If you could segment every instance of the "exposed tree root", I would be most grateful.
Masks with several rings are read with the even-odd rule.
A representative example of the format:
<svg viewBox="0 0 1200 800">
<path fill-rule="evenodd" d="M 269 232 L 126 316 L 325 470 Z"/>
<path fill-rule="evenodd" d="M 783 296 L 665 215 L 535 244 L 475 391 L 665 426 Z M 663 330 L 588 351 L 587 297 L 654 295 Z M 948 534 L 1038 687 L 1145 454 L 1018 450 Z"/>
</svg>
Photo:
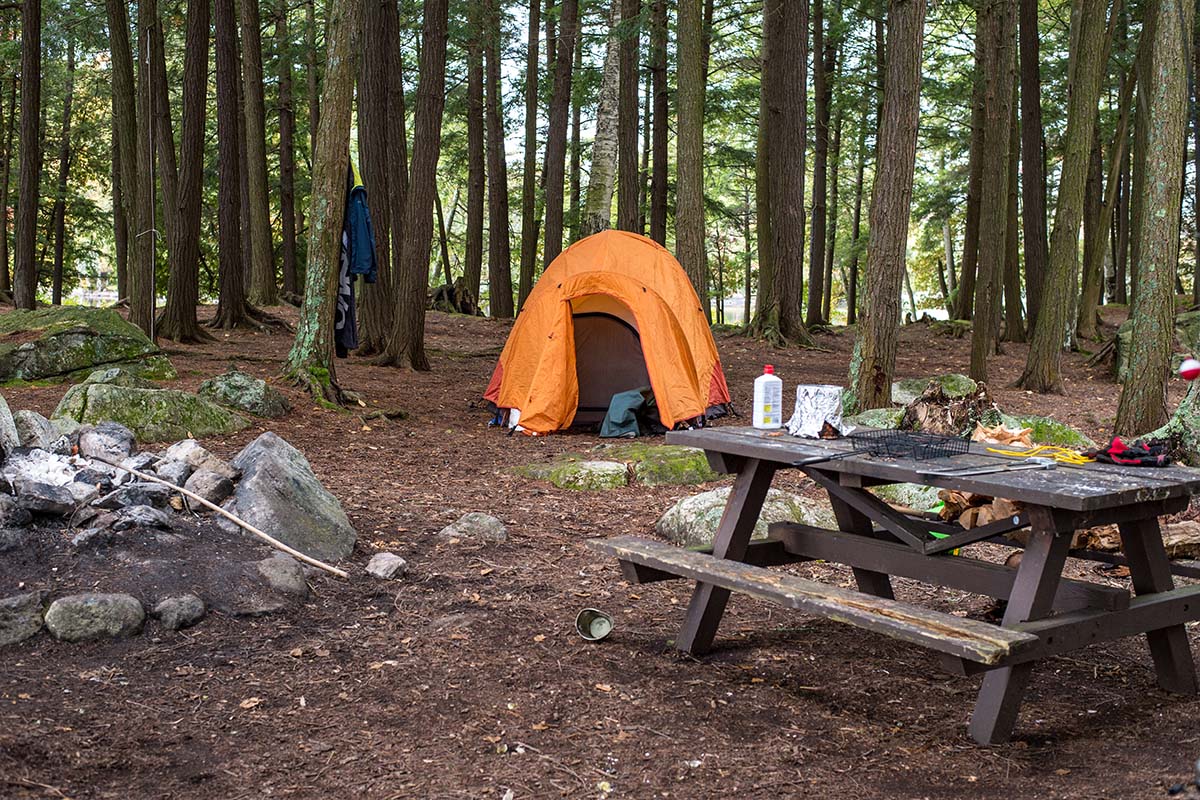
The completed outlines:
<svg viewBox="0 0 1200 800">
<path fill-rule="evenodd" d="M 215 341 L 216 337 L 209 333 L 198 321 L 193 318 L 189 320 L 169 319 L 165 311 L 158 316 L 156 323 L 156 333 L 158 337 L 182 344 L 200 344 Z"/>
<path fill-rule="evenodd" d="M 357 393 L 342 388 L 327 369 L 314 365 L 308 365 L 290 370 L 284 376 L 289 382 L 310 394 L 319 405 L 330 410 L 343 410 L 352 405 L 365 405 Z"/>
</svg>

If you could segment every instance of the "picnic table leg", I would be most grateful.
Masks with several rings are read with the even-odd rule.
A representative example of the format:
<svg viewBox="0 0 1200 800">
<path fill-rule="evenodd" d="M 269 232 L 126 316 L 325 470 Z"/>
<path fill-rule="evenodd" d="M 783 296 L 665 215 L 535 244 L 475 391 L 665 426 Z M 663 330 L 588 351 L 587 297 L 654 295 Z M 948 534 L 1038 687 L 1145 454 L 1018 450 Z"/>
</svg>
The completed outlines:
<svg viewBox="0 0 1200 800">
<path fill-rule="evenodd" d="M 1140 596 L 1174 589 L 1174 584 L 1157 517 L 1118 524 L 1135 594 Z M 1197 676 L 1186 631 L 1182 624 L 1148 632 L 1147 637 L 1160 686 L 1169 691 L 1182 694 L 1195 694 L 1197 690 Z"/>
<path fill-rule="evenodd" d="M 755 459 L 746 459 L 739 471 L 714 539 L 713 557 L 739 560 L 743 559 L 776 468 L 774 464 Z M 709 652 L 730 593 L 728 590 L 700 582 L 696 586 L 688 608 L 683 627 L 676 641 L 677 648 L 694 655 Z"/>
<path fill-rule="evenodd" d="M 840 531 L 872 537 L 873 532 L 873 523 L 865 514 L 849 505 L 844 501 L 830 493 L 829 497 Z M 889 575 L 882 573 L 855 567 L 852 571 L 860 591 L 886 599 L 894 599 L 894 594 Z"/>
<path fill-rule="evenodd" d="M 1034 525 L 1018 571 L 1002 624 L 1008 626 L 1045 617 L 1050 611 L 1073 536 L 1073 530 L 1057 531 L 1051 515 L 1047 510 L 1032 508 L 1031 515 Z M 1032 672 L 1033 662 L 993 670 L 986 673 L 969 727 L 970 737 L 982 744 L 999 744 L 1008 740 L 1015 726 L 1020 706 Z"/>
</svg>

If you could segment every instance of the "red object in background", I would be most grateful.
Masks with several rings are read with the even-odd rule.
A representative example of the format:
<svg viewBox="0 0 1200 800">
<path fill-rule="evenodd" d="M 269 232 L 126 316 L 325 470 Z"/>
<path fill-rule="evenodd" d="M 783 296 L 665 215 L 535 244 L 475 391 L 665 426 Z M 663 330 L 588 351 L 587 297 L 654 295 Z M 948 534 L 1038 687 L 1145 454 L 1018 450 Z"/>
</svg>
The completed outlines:
<svg viewBox="0 0 1200 800">
<path fill-rule="evenodd" d="M 1180 376 L 1187 380 L 1191 381 L 1200 376 L 1200 361 L 1190 358 L 1183 361 L 1180 367 L 1179 372 Z"/>
</svg>

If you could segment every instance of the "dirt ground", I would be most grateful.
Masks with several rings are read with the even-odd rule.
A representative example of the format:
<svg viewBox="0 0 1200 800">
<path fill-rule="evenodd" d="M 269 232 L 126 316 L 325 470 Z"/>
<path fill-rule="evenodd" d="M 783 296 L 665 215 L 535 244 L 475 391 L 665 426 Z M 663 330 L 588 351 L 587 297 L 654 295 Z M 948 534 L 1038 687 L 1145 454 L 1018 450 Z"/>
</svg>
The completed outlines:
<svg viewBox="0 0 1200 800">
<path fill-rule="evenodd" d="M 1154 798 L 1189 778 L 1200 749 L 1200 703 L 1158 690 L 1144 640 L 1127 640 L 1049 660 L 1037 669 L 1012 744 L 979 748 L 965 734 L 979 680 L 944 676 L 929 651 L 741 597 L 733 598 L 713 654 L 701 660 L 681 656 L 670 646 L 690 594 L 683 582 L 627 586 L 614 563 L 584 547 L 587 538 L 651 533 L 656 516 L 695 487 L 630 488 L 599 494 L 573 493 L 514 476 L 508 468 L 596 445 L 592 436 L 509 437 L 489 428 L 480 398 L 508 329 L 504 323 L 432 314 L 427 325 L 433 371 L 419 374 L 370 366 L 354 358 L 338 367 L 341 380 L 371 407 L 405 409 L 407 419 L 364 423 L 361 414 L 323 411 L 286 386 L 297 411 L 270 427 L 305 452 L 318 475 L 342 501 L 361 534 L 349 583 L 318 577 L 312 603 L 281 616 L 241 620 L 214 614 L 196 628 L 173 635 L 153 626 L 137 639 L 63 645 L 44 634 L 0 653 L 0 798 L 482 798 L 577 797 Z M 1012 345 L 992 363 L 994 398 L 1007 410 L 1052 414 L 1100 439 L 1116 415 L 1117 387 L 1080 354 L 1067 357 L 1067 397 L 1041 397 L 1008 388 L 1024 364 L 1025 346 Z M 734 401 L 748 412 L 752 378 L 771 362 L 786 382 L 844 382 L 853 336 L 843 331 L 819 337 L 819 350 L 775 350 L 733 335 L 717 335 Z M 184 389 L 233 365 L 267 379 L 277 375 L 291 337 L 241 331 L 205 346 L 167 347 Z M 968 342 L 937 337 L 920 324 L 906 329 L 900 352 L 900 378 L 966 368 Z M 507 543 L 482 547 L 440 542 L 433 534 L 466 511 L 489 511 L 510 527 Z M 988 600 L 897 580 L 898 596 L 944 610 L 982 614 Z M 586 644 L 573 631 L 574 614 L 587 605 L 606 609 L 618 619 L 614 635 L 600 644 Z M 409 559 L 412 574 L 400 583 L 381 583 L 361 572 L 371 553 L 386 548 Z M 5 392 L 12 407 L 52 411 L 61 387 Z M 235 436 L 205 443 L 229 456 L 267 427 L 258 425 Z M 850 586 L 849 571 L 807 564 L 795 571 Z M 803 480 L 785 475 L 784 486 L 811 491 Z M 1098 577 L 1094 566 L 1074 564 L 1072 570 Z"/>
</svg>

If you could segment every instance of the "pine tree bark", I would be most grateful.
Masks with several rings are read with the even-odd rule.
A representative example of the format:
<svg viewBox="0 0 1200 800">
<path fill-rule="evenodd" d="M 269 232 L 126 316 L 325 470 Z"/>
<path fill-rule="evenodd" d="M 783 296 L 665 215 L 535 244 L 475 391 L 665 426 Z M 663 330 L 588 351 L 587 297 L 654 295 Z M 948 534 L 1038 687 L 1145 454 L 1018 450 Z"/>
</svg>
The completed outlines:
<svg viewBox="0 0 1200 800">
<path fill-rule="evenodd" d="M 1041 104 L 1040 62 L 1037 0 L 1019 0 L 1020 99 L 1021 117 L 1021 163 L 1022 219 L 1028 328 L 1031 333 L 1035 329 L 1041 305 L 1042 288 L 1048 257 L 1044 139 Z"/>
<path fill-rule="evenodd" d="M 1151 6 L 1155 20 L 1152 37 L 1141 39 L 1141 47 L 1150 47 L 1145 70 L 1151 80 L 1146 86 L 1146 114 L 1155 124 L 1148 126 L 1145 150 L 1146 193 L 1142 223 L 1139 230 L 1140 258 L 1138 291 L 1131 310 L 1132 330 L 1128 375 L 1118 404 L 1115 433 L 1134 436 L 1157 428 L 1167 421 L 1167 382 L 1172 351 L 1174 311 L 1174 285 L 1178 261 L 1179 239 L 1178 230 L 1186 140 L 1188 82 L 1185 60 L 1180 58 L 1180 44 L 1188 42 L 1193 30 L 1194 5 L 1186 0 L 1154 0 Z"/>
<path fill-rule="evenodd" d="M 122 181 L 122 173 L 120 161 L 120 148 L 118 140 L 118 126 L 113 122 L 110 146 L 111 158 L 111 181 L 113 196 L 114 259 L 116 266 L 116 283 L 118 302 L 128 298 L 129 231 L 129 223 L 126 211 L 126 201 L 121 187 Z"/>
<path fill-rule="evenodd" d="M 987 189 L 980 198 L 979 241 L 971 349 L 970 376 L 977 381 L 988 381 L 987 360 L 995 351 L 1005 268 L 1008 221 L 1008 170 L 1013 93 L 1014 36 L 1017 12 L 1016 0 L 985 0 L 979 10 L 978 35 L 982 41 L 983 129 L 981 155 L 981 180 Z"/>
<path fill-rule="evenodd" d="M 814 154 L 808 288 L 805 322 L 809 328 L 827 323 L 823 313 L 823 304 L 825 288 L 825 268 L 824 249 L 826 244 L 829 137 L 830 112 L 832 101 L 832 90 L 827 74 L 831 71 L 827 52 L 824 14 L 825 0 L 812 0 L 813 99 L 814 103 Z"/>
<path fill-rule="evenodd" d="M 968 163 L 968 179 L 963 246 L 960 258 L 959 291 L 955 319 L 973 319 L 978 266 L 981 204 L 983 189 L 983 158 L 985 114 L 984 81 L 981 72 L 985 57 L 983 50 L 983 37 L 977 29 L 975 53 L 976 73 L 974 79 L 972 96 L 970 148 Z"/>
<path fill-rule="evenodd" d="M 394 366 L 408 366 L 421 371 L 430 369 L 424 346 L 424 324 L 428 285 L 429 256 L 432 239 L 433 213 L 444 106 L 448 15 L 448 0 L 425 0 L 422 45 L 415 110 L 411 171 L 406 204 L 400 266 L 396 279 L 397 310 L 394 329 L 387 350 L 378 363 Z"/>
<path fill-rule="evenodd" d="M 4 300 L 11 300 L 12 291 L 10 251 L 9 246 L 9 217 L 13 146 L 16 111 L 16 76 L 12 75 L 8 81 L 5 103 L 4 134 L 3 170 L 0 174 L 0 209 L 4 209 L 0 223 L 0 293 Z M 114 212 L 120 206 L 114 200 Z"/>
<path fill-rule="evenodd" d="M 1003 341 L 1021 343 L 1027 341 L 1022 302 L 1022 291 L 1020 267 L 1019 171 L 1021 147 L 1019 113 L 1018 81 L 1012 80 L 1013 100 L 1010 111 L 1009 144 L 1007 171 L 1007 216 L 1005 246 L 1004 289 L 1004 324 Z"/>
<path fill-rule="evenodd" d="M 311 163 L 316 150 L 316 139 L 319 126 L 320 104 L 320 79 L 317 40 L 318 23 L 316 17 L 315 0 L 305 0 L 306 16 L 306 73 L 309 127 L 309 159 Z"/>
<path fill-rule="evenodd" d="M 293 46 L 289 26 L 289 0 L 278 0 L 275 11 L 275 33 L 277 54 L 279 152 L 280 175 L 281 263 L 283 292 L 292 303 L 298 295 L 295 171 L 296 165 L 295 144 L 296 122 L 294 96 Z"/>
<path fill-rule="evenodd" d="M 859 137 L 856 150 L 857 162 L 851 227 L 851 251 L 850 260 L 847 270 L 847 325 L 856 325 L 858 320 L 858 286 L 860 254 L 862 250 L 861 231 L 861 222 L 864 191 L 864 178 L 867 148 L 868 90 L 864 88 L 861 108 L 862 112 L 859 124 Z"/>
<path fill-rule="evenodd" d="M 677 33 L 678 67 L 677 84 L 676 225 L 676 255 L 696 291 L 707 319 L 711 320 L 711 310 L 708 296 L 705 231 L 704 186 L 704 119 L 705 77 L 703 69 L 703 47 L 704 33 L 702 0 L 680 0 L 678 7 Z M 801 323 L 797 318 L 787 320 L 789 326 Z"/>
<path fill-rule="evenodd" d="M 560 29 L 556 33 L 555 65 L 546 139 L 544 175 L 545 189 L 545 235 L 543 262 L 547 268 L 562 251 L 564 232 L 564 204 L 566 155 L 568 119 L 570 110 L 573 60 L 579 24 L 578 0 L 564 0 L 561 4 Z"/>
<path fill-rule="evenodd" d="M 1092 152 L 1089 157 L 1088 179 L 1085 188 L 1083 235 L 1082 279 L 1074 324 L 1077 338 L 1095 339 L 1097 330 L 1096 319 L 1102 280 L 1104 241 L 1107 230 L 1101 219 L 1103 208 L 1103 161 L 1099 133 L 1099 124 L 1094 132 Z"/>
<path fill-rule="evenodd" d="M 582 107 L 584 100 L 577 91 L 572 91 L 569 153 L 570 159 L 568 183 L 569 187 L 568 206 L 568 240 L 573 243 L 579 239 L 582 210 L 582 164 Z M 574 51 L 574 74 L 579 75 L 583 69 L 583 46 L 575 46 Z"/>
<path fill-rule="evenodd" d="M 638 98 L 640 82 L 638 64 L 640 49 L 640 0 L 621 0 L 621 23 L 618 138 L 618 157 L 617 228 L 625 231 L 640 232 L 639 149 L 639 105 Z"/>
<path fill-rule="evenodd" d="M 74 37 L 68 31 L 67 38 L 66 83 L 58 155 L 58 176 L 56 193 L 52 213 L 52 224 L 54 240 L 54 248 L 52 274 L 52 305 L 61 305 L 62 299 L 65 241 L 66 198 L 73 154 L 72 141 L 72 113 L 74 101 L 76 62 L 75 57 L 76 47 Z"/>
<path fill-rule="evenodd" d="M 174 206 L 167 214 L 175 217 L 168 244 L 172 262 L 168 277 L 166 304 L 156 326 L 160 337 L 179 342 L 199 342 L 212 338 L 198 324 L 201 212 L 204 183 L 204 159 L 208 94 L 208 75 L 210 12 L 210 0 L 188 0 L 186 21 L 181 136 Z M 167 89 L 165 61 L 155 66 L 156 94 L 161 98 Z M 174 155 L 174 139 L 165 137 L 160 128 L 160 151 L 164 157 Z M 164 165 L 164 175 L 171 171 Z M 169 114 L 166 122 L 169 130 Z"/>
<path fill-rule="evenodd" d="M 760 86 L 755 159 L 755 209 L 756 243 L 758 262 L 758 280 L 754 316 L 747 324 L 747 334 L 754 336 L 765 336 L 774 320 L 772 316 L 775 312 L 773 241 L 771 221 L 770 165 L 768 128 L 771 123 L 768 103 L 770 47 L 767 23 L 772 18 L 773 8 L 764 3 L 763 14 L 763 36 L 760 59 Z"/>
<path fill-rule="evenodd" d="M 488 268 L 490 291 L 490 310 L 493 317 L 510 319 L 514 316 L 511 259 L 508 183 L 508 169 L 505 146 L 505 131 L 502 113 L 502 30 L 499 0 L 485 0 L 485 69 L 486 87 L 485 110 L 487 132 L 488 216 Z"/>
<path fill-rule="evenodd" d="M 1134 66 L 1137 76 L 1136 101 L 1134 113 L 1134 130 L 1132 148 L 1130 207 L 1129 212 L 1129 284 L 1128 301 L 1131 307 L 1135 303 L 1139 288 L 1140 247 L 1142 240 L 1141 232 L 1146 196 L 1146 148 L 1151 120 L 1148 116 L 1149 102 L 1145 99 L 1151 92 L 1151 58 L 1143 57 L 1136 60 Z M 1157 23 L 1157 16 L 1153 11 L 1154 7 L 1150 5 L 1143 10 L 1143 23 L 1140 41 L 1151 42 L 1154 38 L 1154 27 Z"/>
<path fill-rule="evenodd" d="M 835 115 L 834 132 L 829 155 L 830 161 L 828 229 L 827 243 L 824 256 L 825 264 L 824 296 L 822 306 L 822 318 L 827 322 L 832 322 L 833 278 L 838 226 L 839 178 L 843 121 L 843 109 L 840 102 Z"/>
<path fill-rule="evenodd" d="M 532 0 L 530 4 L 526 56 L 524 155 L 521 214 L 522 224 L 521 259 L 518 283 L 518 311 L 522 308 L 532 288 L 537 259 L 539 228 L 536 211 L 538 178 L 537 165 L 538 131 L 537 127 L 540 26 L 540 0 Z"/>
<path fill-rule="evenodd" d="M 484 213 L 486 186 L 486 161 L 484 125 L 483 13 L 482 2 L 469 3 L 468 40 L 466 44 L 467 64 L 467 152 L 468 160 L 464 276 L 467 288 L 473 301 L 479 302 L 483 259 Z"/>
<path fill-rule="evenodd" d="M 1078 259 L 1078 242 L 1083 213 L 1083 197 L 1094 128 L 1097 122 L 1097 108 L 1102 80 L 1105 48 L 1096 45 L 1103 40 L 1105 25 L 1105 6 L 1100 0 L 1074 0 L 1072 17 L 1075 30 L 1071 40 L 1077 46 L 1072 54 L 1068 92 L 1067 126 L 1064 138 L 1064 153 L 1047 270 L 1043 283 L 1042 303 L 1037 325 L 1034 329 L 1025 370 L 1018 383 L 1020 387 L 1040 393 L 1062 393 L 1061 357 L 1071 301 L 1071 287 Z"/>
<path fill-rule="evenodd" d="M 391 266 L 386 272 L 389 304 L 393 310 L 387 318 L 394 327 L 394 310 L 396 306 L 396 286 L 401 267 L 401 253 L 405 232 L 405 217 L 409 185 L 408 164 L 408 150 L 403 55 L 400 37 L 400 22 L 398 6 L 393 1 L 381 4 L 384 26 L 384 41 L 390 43 L 385 55 L 390 66 L 388 74 L 387 126 L 388 150 L 387 162 L 389 198 L 388 206 L 389 214 L 379 224 L 390 225 L 391 253 Z"/>
<path fill-rule="evenodd" d="M 667 0 L 652 0 L 651 41 L 651 64 L 653 107 L 652 163 L 650 197 L 650 237 L 665 246 L 667 231 L 668 199 L 668 143 L 670 118 L 668 89 L 667 66 L 668 14 Z"/>
<path fill-rule="evenodd" d="M 854 406 L 862 410 L 890 405 L 899 330 L 901 284 L 904 276 L 919 113 L 923 35 L 926 4 L 917 0 L 890 0 L 888 8 L 887 67 L 879 130 L 878 160 L 870 210 L 871 239 L 866 263 L 867 291 L 850 370 Z"/>
<path fill-rule="evenodd" d="M 600 86 L 596 120 L 596 131 L 593 141 L 588 186 L 583 208 L 580 235 L 587 236 L 611 228 L 612 202 L 616 179 L 618 143 L 618 125 L 621 71 L 621 40 L 616 33 L 621 17 L 623 0 L 613 0 L 609 20 L 613 32 L 608 38 L 603 72 Z"/>
<path fill-rule="evenodd" d="M 1127 304 L 1129 299 L 1127 286 L 1128 280 L 1128 270 L 1130 227 L 1130 158 L 1127 131 L 1125 154 L 1121 164 L 1120 180 L 1118 201 L 1116 209 L 1117 216 L 1116 225 L 1116 303 Z"/>
<path fill-rule="evenodd" d="M 327 45 L 327 59 L 321 104 L 322 112 L 313 162 L 313 180 L 305 295 L 295 339 L 285 367 L 287 376 L 305 388 L 317 398 L 331 404 L 345 404 L 351 397 L 339 387 L 334 362 L 334 328 L 339 259 L 346 191 L 346 161 L 349 144 L 358 34 L 363 0 L 340 0 L 329 5 L 329 29 Z"/>
<path fill-rule="evenodd" d="M 270 222 L 266 154 L 264 81 L 259 0 L 240 0 L 243 90 L 245 105 L 245 142 L 249 207 L 245 211 L 250 235 L 252 263 L 249 296 L 251 302 L 265 306 L 278 305 L 278 288 L 273 257 L 272 231 Z"/>
<path fill-rule="evenodd" d="M 14 307 L 22 309 L 35 309 L 38 278 L 35 257 L 40 176 L 42 165 L 41 96 L 41 42 L 42 26 L 40 2 L 27 2 L 23 5 L 21 35 L 21 97 L 20 156 L 15 234 L 15 259 L 13 281 Z"/>
</svg>

